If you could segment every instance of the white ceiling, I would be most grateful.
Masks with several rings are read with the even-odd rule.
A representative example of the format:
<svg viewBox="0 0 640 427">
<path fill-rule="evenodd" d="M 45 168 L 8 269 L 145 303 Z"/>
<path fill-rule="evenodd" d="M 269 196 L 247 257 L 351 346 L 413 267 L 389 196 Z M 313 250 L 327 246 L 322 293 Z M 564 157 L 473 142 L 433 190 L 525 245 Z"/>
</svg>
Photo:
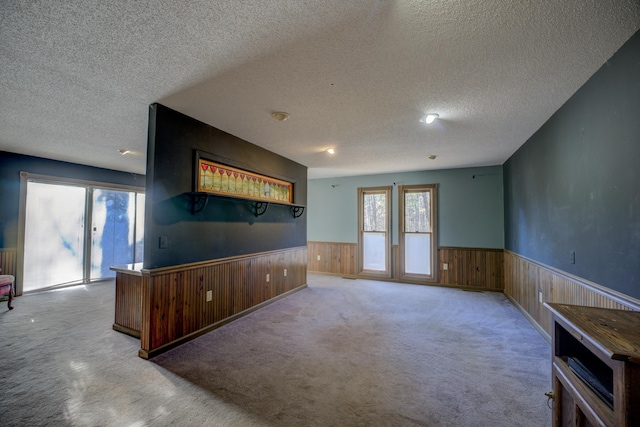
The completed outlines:
<svg viewBox="0 0 640 427">
<path fill-rule="evenodd" d="M 144 174 L 149 103 L 158 102 L 309 167 L 309 178 L 503 164 L 562 104 L 640 28 L 640 3 L 636 0 L 394 0 L 290 0 L 106 1 L 100 0 L 56 1 L 0 1 L 0 150 Z M 442 119 L 429 126 L 419 121 L 425 113 L 438 112 Z M 274 110 L 291 113 L 290 119 L 279 123 L 269 116 Z M 118 149 L 134 150 L 134 155 L 120 156 Z M 323 151 L 331 146 L 338 151 L 332 157 Z"/>
</svg>

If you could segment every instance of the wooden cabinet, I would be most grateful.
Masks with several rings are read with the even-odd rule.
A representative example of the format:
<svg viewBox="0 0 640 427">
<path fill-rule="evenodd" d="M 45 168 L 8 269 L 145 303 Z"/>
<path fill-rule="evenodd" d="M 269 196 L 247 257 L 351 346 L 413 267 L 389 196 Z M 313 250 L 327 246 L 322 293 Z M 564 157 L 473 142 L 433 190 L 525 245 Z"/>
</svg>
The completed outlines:
<svg viewBox="0 0 640 427">
<path fill-rule="evenodd" d="M 640 426 L 640 312 L 617 310 L 552 303 L 545 303 L 553 315 L 552 366 L 552 376 L 554 397 L 553 418 L 553 426 Z"/>
</svg>

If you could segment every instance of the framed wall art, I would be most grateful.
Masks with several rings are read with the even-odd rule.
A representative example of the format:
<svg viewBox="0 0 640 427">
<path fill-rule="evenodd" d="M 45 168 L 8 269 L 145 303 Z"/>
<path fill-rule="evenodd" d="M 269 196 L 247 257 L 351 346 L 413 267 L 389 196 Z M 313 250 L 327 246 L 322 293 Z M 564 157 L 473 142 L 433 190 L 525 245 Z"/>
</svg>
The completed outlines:
<svg viewBox="0 0 640 427">
<path fill-rule="evenodd" d="M 289 204 L 293 204 L 293 183 L 209 160 L 197 155 L 197 166 L 196 191 L 204 193 L 262 201 Z"/>
</svg>

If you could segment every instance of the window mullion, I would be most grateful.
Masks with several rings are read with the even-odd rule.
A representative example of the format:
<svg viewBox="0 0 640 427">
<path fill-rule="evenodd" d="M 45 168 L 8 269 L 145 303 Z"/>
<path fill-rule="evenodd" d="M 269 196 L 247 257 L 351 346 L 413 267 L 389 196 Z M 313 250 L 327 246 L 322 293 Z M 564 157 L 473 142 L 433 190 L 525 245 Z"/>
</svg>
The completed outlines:
<svg viewBox="0 0 640 427">
<path fill-rule="evenodd" d="M 93 187 L 86 187 L 85 206 L 84 236 L 84 241 L 83 280 L 85 283 L 89 283 L 91 278 L 91 270 L 92 240 L 93 232 L 92 228 L 93 210 Z"/>
</svg>

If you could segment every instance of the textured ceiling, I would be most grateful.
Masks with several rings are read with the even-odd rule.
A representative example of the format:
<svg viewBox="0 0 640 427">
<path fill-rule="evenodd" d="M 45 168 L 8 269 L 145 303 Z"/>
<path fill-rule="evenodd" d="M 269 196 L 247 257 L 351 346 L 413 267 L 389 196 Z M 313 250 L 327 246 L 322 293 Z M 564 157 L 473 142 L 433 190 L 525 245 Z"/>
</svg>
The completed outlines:
<svg viewBox="0 0 640 427">
<path fill-rule="evenodd" d="M 220 129 L 308 166 L 310 178 L 502 164 L 601 66 L 640 28 L 640 3 L 636 0 L 577 0 L 551 1 L 477 0 L 394 0 L 262 0 L 246 1 L 230 0 L 105 2 L 101 0 L 67 1 L 0 1 L 0 150 L 144 174 L 149 103 L 159 102 Z M 429 127 L 419 121 L 428 112 L 438 112 L 442 118 Z M 291 113 L 290 119 L 279 123 L 269 116 L 274 110 Z M 120 156 L 117 149 L 134 150 L 134 155 Z M 337 153 L 331 157 L 323 150 L 333 146 Z"/>
</svg>

